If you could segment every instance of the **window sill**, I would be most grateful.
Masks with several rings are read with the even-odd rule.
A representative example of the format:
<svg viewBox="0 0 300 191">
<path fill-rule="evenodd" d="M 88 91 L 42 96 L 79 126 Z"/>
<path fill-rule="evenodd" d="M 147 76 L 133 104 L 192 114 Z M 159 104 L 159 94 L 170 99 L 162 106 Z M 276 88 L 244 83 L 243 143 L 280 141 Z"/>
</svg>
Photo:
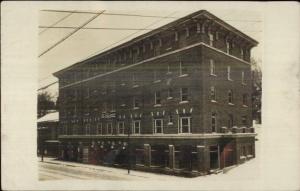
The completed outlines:
<svg viewBox="0 0 300 191">
<path fill-rule="evenodd" d="M 139 107 L 135 107 L 132 109 L 136 110 L 140 108 Z"/>
<path fill-rule="evenodd" d="M 183 74 L 179 76 L 180 78 L 183 77 L 187 77 L 189 75 L 187 74 Z"/>
<path fill-rule="evenodd" d="M 216 74 L 210 74 L 210 76 L 218 77 L 217 76 Z"/>
<path fill-rule="evenodd" d="M 230 79 L 227 78 L 228 81 L 232 81 L 234 80 Z"/>
<path fill-rule="evenodd" d="M 158 83 L 162 81 L 160 80 L 155 80 L 157 81 L 153 81 L 153 83 Z"/>
<path fill-rule="evenodd" d="M 189 103 L 189 101 L 180 101 L 179 104 L 184 104 Z"/>
<path fill-rule="evenodd" d="M 170 122 L 166 125 L 173 125 L 173 122 Z"/>
<path fill-rule="evenodd" d="M 232 103 L 228 103 L 228 105 L 234 106 L 234 104 Z"/>
<path fill-rule="evenodd" d="M 172 74 L 172 72 L 168 72 L 165 74 L 170 75 Z"/>
<path fill-rule="evenodd" d="M 124 107 L 126 106 L 126 104 L 122 104 L 119 106 Z"/>
<path fill-rule="evenodd" d="M 167 100 L 169 100 L 173 99 L 173 97 L 167 97 Z"/>
<path fill-rule="evenodd" d="M 211 100 L 211 103 L 217 103 L 217 101 L 215 100 Z"/>
<path fill-rule="evenodd" d="M 242 83 L 242 85 L 246 86 L 247 84 L 246 83 Z"/>
<path fill-rule="evenodd" d="M 139 87 L 139 85 L 133 85 L 133 88 L 135 88 Z"/>
<path fill-rule="evenodd" d="M 123 83 L 119 85 L 124 86 L 127 84 Z"/>
<path fill-rule="evenodd" d="M 163 105 L 159 104 L 155 104 L 154 107 L 161 107 Z"/>
<path fill-rule="evenodd" d="M 242 105 L 242 107 L 248 108 L 248 106 L 246 105 Z"/>
</svg>

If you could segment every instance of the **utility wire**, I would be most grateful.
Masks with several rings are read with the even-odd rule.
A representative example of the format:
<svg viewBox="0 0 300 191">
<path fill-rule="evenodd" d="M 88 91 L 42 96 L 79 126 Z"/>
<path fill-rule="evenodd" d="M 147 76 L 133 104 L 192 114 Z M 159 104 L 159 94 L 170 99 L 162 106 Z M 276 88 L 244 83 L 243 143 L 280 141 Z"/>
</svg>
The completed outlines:
<svg viewBox="0 0 300 191">
<path fill-rule="evenodd" d="M 154 30 L 156 29 L 151 29 L 147 28 L 149 29 L 141 28 L 113 28 L 97 27 L 84 27 L 81 29 L 102 30 L 133 30 L 138 31 L 147 30 L 151 31 L 149 30 Z M 49 26 L 39 26 L 39 28 L 45 28 L 62 29 L 74 29 L 79 27 L 65 26 L 57 26 L 59 27 L 53 26 L 55 27 Z M 249 30 L 243 30 L 244 33 L 244 31 L 249 32 L 263 32 L 260 30 L 261 31 Z M 167 28 L 166 30 L 168 30 Z"/>
<path fill-rule="evenodd" d="M 179 18 L 177 17 L 168 17 L 160 16 L 148 15 L 132 14 L 127 14 L 123 13 L 125 14 L 119 13 L 103 13 L 103 15 L 108 15 L 119 16 L 123 16 L 138 17 L 142 17 L 159 18 Z M 42 10 L 40 11 L 53 12 L 71 13 L 75 13 L 90 14 L 97 14 L 97 12 L 87 11 L 76 11 L 60 10 Z"/>
<path fill-rule="evenodd" d="M 43 90 L 59 82 L 57 81 L 54 82 L 49 84 L 38 89 L 38 91 Z"/>
<path fill-rule="evenodd" d="M 86 58 L 79 61 L 80 62 L 89 58 L 90 58 L 95 55 L 115 45 L 115 44 L 119 44 L 118 43 L 123 41 L 129 38 L 139 32 L 141 31 L 137 31 L 133 33 L 132 33 L 129 35 L 123 38 L 116 42 L 111 44 L 100 50 L 95 52 L 95 53 L 92 54 L 87 57 Z M 169 16 L 174 14 L 177 12 L 174 12 L 170 14 L 169 15 L 158 20 L 150 24 L 143 28 L 146 29 L 147 29 L 147 28 L 152 26 L 156 24 L 162 20 L 169 17 Z"/>
<path fill-rule="evenodd" d="M 55 26 L 57 24 L 64 20 L 73 14 L 74 13 L 70 13 L 68 14 L 62 18 L 58 20 L 58 21 L 54 23 L 49 27 L 46 28 L 40 32 L 38 33 L 41 34 L 46 31 L 50 28 Z"/>
<path fill-rule="evenodd" d="M 97 27 L 84 27 L 80 29 L 93 29 L 108 30 L 154 30 L 152 29 L 135 28 L 113 28 Z M 46 28 L 61 29 L 75 29 L 79 27 L 65 26 L 39 26 L 39 28 L 44 28 L 48 29 Z"/>
<path fill-rule="evenodd" d="M 63 38 L 47 49 L 41 53 L 38 57 L 41 57 L 42 56 L 54 48 L 61 43 L 67 39 L 72 35 L 88 24 L 102 14 L 105 11 L 103 11 L 99 12 L 99 13 L 95 15 L 87 21 L 73 31 Z"/>
<path fill-rule="evenodd" d="M 177 19 L 181 17 L 170 17 L 159 16 L 149 15 L 133 14 L 111 13 L 103 13 L 103 15 L 121 16 L 141 17 L 159 18 L 168 18 Z M 51 12 L 69 13 L 73 13 L 90 14 L 97 14 L 96 12 L 90 11 L 77 11 L 59 10 L 42 10 L 40 11 Z M 244 20 L 238 19 L 240 20 L 234 19 L 221 19 L 225 21 L 242 22 L 262 22 L 259 20 Z M 216 19 L 210 19 L 213 20 L 218 20 Z"/>
</svg>

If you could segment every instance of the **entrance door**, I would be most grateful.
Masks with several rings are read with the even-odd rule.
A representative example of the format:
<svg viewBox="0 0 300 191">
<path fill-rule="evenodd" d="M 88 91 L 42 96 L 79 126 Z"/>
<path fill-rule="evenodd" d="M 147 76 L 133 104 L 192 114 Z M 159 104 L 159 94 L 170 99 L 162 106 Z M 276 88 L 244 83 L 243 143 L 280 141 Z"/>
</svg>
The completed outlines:
<svg viewBox="0 0 300 191">
<path fill-rule="evenodd" d="M 212 170 L 220 168 L 219 163 L 219 154 L 218 150 L 219 150 L 217 145 L 213 146 L 210 146 L 210 151 L 209 149 L 210 155 L 210 169 Z"/>
</svg>

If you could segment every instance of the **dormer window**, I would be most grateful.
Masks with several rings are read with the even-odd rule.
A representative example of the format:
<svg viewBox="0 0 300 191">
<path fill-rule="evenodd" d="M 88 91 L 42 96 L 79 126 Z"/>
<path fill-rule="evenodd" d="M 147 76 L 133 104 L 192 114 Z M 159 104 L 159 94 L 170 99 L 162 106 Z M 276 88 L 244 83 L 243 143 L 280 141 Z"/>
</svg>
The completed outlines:
<svg viewBox="0 0 300 191">
<path fill-rule="evenodd" d="M 178 32 L 176 30 L 175 35 L 175 41 L 178 41 Z"/>
<path fill-rule="evenodd" d="M 153 47 L 153 42 L 151 40 L 150 44 L 150 48 L 152 51 Z"/>
<path fill-rule="evenodd" d="M 146 52 L 146 47 L 147 46 L 143 45 L 143 52 Z"/>
</svg>

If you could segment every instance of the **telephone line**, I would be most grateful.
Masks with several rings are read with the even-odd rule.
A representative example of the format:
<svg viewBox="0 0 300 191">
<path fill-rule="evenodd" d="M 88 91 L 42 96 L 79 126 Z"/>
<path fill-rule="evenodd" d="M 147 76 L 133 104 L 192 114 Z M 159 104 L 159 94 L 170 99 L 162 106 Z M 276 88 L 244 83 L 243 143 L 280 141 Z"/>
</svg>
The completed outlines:
<svg viewBox="0 0 300 191">
<path fill-rule="evenodd" d="M 50 28 L 55 26 L 57 24 L 64 20 L 73 14 L 74 13 L 71 13 L 67 15 L 60 19 L 56 22 L 51 25 L 51 26 L 44 29 L 43 31 L 39 32 L 39 34 L 41 34 L 46 31 Z"/>
<path fill-rule="evenodd" d="M 41 53 L 38 57 L 41 57 L 42 56 L 54 48 L 61 43 L 67 39 L 72 35 L 88 24 L 102 14 L 102 13 L 106 10 L 102 11 L 97 14 L 91 18 L 83 24 L 77 28 L 73 31 L 63 38 L 47 49 Z"/>
</svg>

